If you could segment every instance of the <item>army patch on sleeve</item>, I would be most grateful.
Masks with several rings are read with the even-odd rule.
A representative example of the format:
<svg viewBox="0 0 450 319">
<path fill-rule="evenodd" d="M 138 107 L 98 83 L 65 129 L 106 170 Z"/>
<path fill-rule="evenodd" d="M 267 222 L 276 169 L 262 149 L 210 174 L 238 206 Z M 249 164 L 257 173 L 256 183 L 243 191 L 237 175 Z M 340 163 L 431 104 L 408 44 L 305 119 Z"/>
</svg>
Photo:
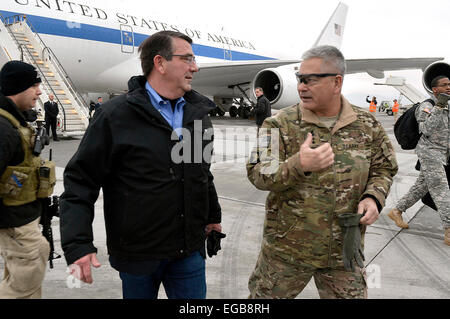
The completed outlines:
<svg viewBox="0 0 450 319">
<path fill-rule="evenodd" d="M 430 114 L 431 114 L 431 110 L 427 107 L 423 109 L 424 112 Z"/>
</svg>

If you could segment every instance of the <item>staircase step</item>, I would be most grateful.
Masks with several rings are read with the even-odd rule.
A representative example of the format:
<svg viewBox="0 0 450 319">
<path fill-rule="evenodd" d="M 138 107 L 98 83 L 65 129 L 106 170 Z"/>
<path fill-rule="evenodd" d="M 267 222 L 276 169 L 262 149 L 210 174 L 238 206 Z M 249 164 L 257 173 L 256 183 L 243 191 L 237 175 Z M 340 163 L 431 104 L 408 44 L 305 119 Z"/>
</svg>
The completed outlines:
<svg viewBox="0 0 450 319">
<path fill-rule="evenodd" d="M 83 124 L 79 124 L 81 125 L 66 125 L 66 130 L 67 132 L 78 131 L 85 131 L 86 129 L 85 125 Z"/>
<path fill-rule="evenodd" d="M 66 123 L 77 124 L 83 124 L 83 122 L 81 118 L 82 117 L 74 118 L 70 118 L 66 116 Z"/>
<path fill-rule="evenodd" d="M 84 125 L 81 119 L 80 118 L 76 119 L 70 119 L 66 118 L 66 125 L 72 125 L 70 126 L 77 125 Z"/>
<path fill-rule="evenodd" d="M 28 37 L 23 33 L 16 32 L 14 33 L 15 37 L 23 39 L 27 39 L 28 41 Z"/>
<path fill-rule="evenodd" d="M 23 22 L 15 22 L 9 29 L 15 37 L 16 41 L 24 52 L 25 61 L 32 64 L 37 68 L 42 79 L 42 87 L 48 94 L 52 94 L 56 96 L 59 102 L 60 112 L 60 116 L 65 117 L 66 132 L 84 132 L 86 129 L 86 119 L 87 109 L 83 104 L 78 106 L 78 101 L 73 99 L 70 89 L 67 88 L 63 78 L 53 72 L 59 73 L 53 67 L 53 62 L 47 59 L 41 59 L 41 49 L 46 46 L 36 42 L 28 25 Z"/>
<path fill-rule="evenodd" d="M 78 110 L 77 112 L 76 109 L 72 106 L 64 105 L 63 107 L 66 114 L 66 115 L 69 114 L 78 114 Z"/>
<path fill-rule="evenodd" d="M 56 82 L 48 79 L 47 77 L 45 83 L 47 86 L 47 80 L 49 84 L 52 87 L 55 92 L 60 91 L 62 89 L 59 84 L 59 83 Z M 43 81 L 44 83 L 44 79 L 42 79 Z"/>
<path fill-rule="evenodd" d="M 66 114 L 66 121 L 80 121 L 82 124 L 82 120 L 81 117 L 77 114 L 69 115 L 71 114 Z"/>
</svg>

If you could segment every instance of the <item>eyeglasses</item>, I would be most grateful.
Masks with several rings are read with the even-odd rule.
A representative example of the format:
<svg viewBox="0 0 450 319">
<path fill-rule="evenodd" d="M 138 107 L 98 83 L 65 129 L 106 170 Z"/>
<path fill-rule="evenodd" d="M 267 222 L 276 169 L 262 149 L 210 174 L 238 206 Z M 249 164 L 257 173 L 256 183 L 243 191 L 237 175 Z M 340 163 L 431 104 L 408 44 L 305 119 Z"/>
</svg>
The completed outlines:
<svg viewBox="0 0 450 319">
<path fill-rule="evenodd" d="M 310 74 L 305 74 L 295 73 L 297 80 L 299 84 L 303 83 L 307 86 L 309 86 L 317 84 L 321 78 L 327 77 L 340 75 L 341 74 L 334 73 L 330 73 Z"/>
<path fill-rule="evenodd" d="M 172 54 L 168 57 L 178 56 L 181 59 L 185 61 L 189 64 L 196 64 L 196 57 L 190 54 L 181 55 L 177 54 Z"/>
</svg>

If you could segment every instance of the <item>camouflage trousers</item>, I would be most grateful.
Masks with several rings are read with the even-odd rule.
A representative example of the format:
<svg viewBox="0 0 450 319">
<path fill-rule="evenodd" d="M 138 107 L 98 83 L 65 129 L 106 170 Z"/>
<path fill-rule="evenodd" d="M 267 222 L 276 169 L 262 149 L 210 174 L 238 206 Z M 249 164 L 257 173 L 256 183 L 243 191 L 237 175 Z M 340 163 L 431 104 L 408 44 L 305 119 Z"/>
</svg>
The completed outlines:
<svg viewBox="0 0 450 319">
<path fill-rule="evenodd" d="M 410 189 L 407 194 L 398 201 L 396 208 L 402 212 L 404 212 L 418 201 L 429 192 L 437 208 L 444 228 L 450 227 L 450 191 L 445 169 L 441 162 L 431 159 L 420 159 L 421 169 L 419 176 L 415 183 Z"/>
<path fill-rule="evenodd" d="M 254 271 L 249 280 L 248 286 L 250 293 L 249 299 L 283 299 L 287 298 L 292 299 L 302 292 L 305 287 L 313 277 L 321 299 L 367 299 L 367 287 L 364 271 L 356 266 L 355 272 L 348 272 L 343 269 L 317 269 L 302 265 L 293 265 L 269 256 L 262 250 L 260 254 Z"/>
</svg>

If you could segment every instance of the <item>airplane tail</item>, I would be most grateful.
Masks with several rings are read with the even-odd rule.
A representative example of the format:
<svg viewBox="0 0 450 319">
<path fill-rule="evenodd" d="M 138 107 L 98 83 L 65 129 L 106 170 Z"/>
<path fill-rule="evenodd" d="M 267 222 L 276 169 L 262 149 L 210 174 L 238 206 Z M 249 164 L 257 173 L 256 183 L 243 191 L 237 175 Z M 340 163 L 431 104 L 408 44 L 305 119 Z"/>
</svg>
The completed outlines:
<svg viewBox="0 0 450 319">
<path fill-rule="evenodd" d="M 336 9 L 313 46 L 314 47 L 322 45 L 331 45 L 336 47 L 340 49 L 342 42 L 345 24 L 348 8 L 347 4 L 340 2 Z"/>
</svg>

